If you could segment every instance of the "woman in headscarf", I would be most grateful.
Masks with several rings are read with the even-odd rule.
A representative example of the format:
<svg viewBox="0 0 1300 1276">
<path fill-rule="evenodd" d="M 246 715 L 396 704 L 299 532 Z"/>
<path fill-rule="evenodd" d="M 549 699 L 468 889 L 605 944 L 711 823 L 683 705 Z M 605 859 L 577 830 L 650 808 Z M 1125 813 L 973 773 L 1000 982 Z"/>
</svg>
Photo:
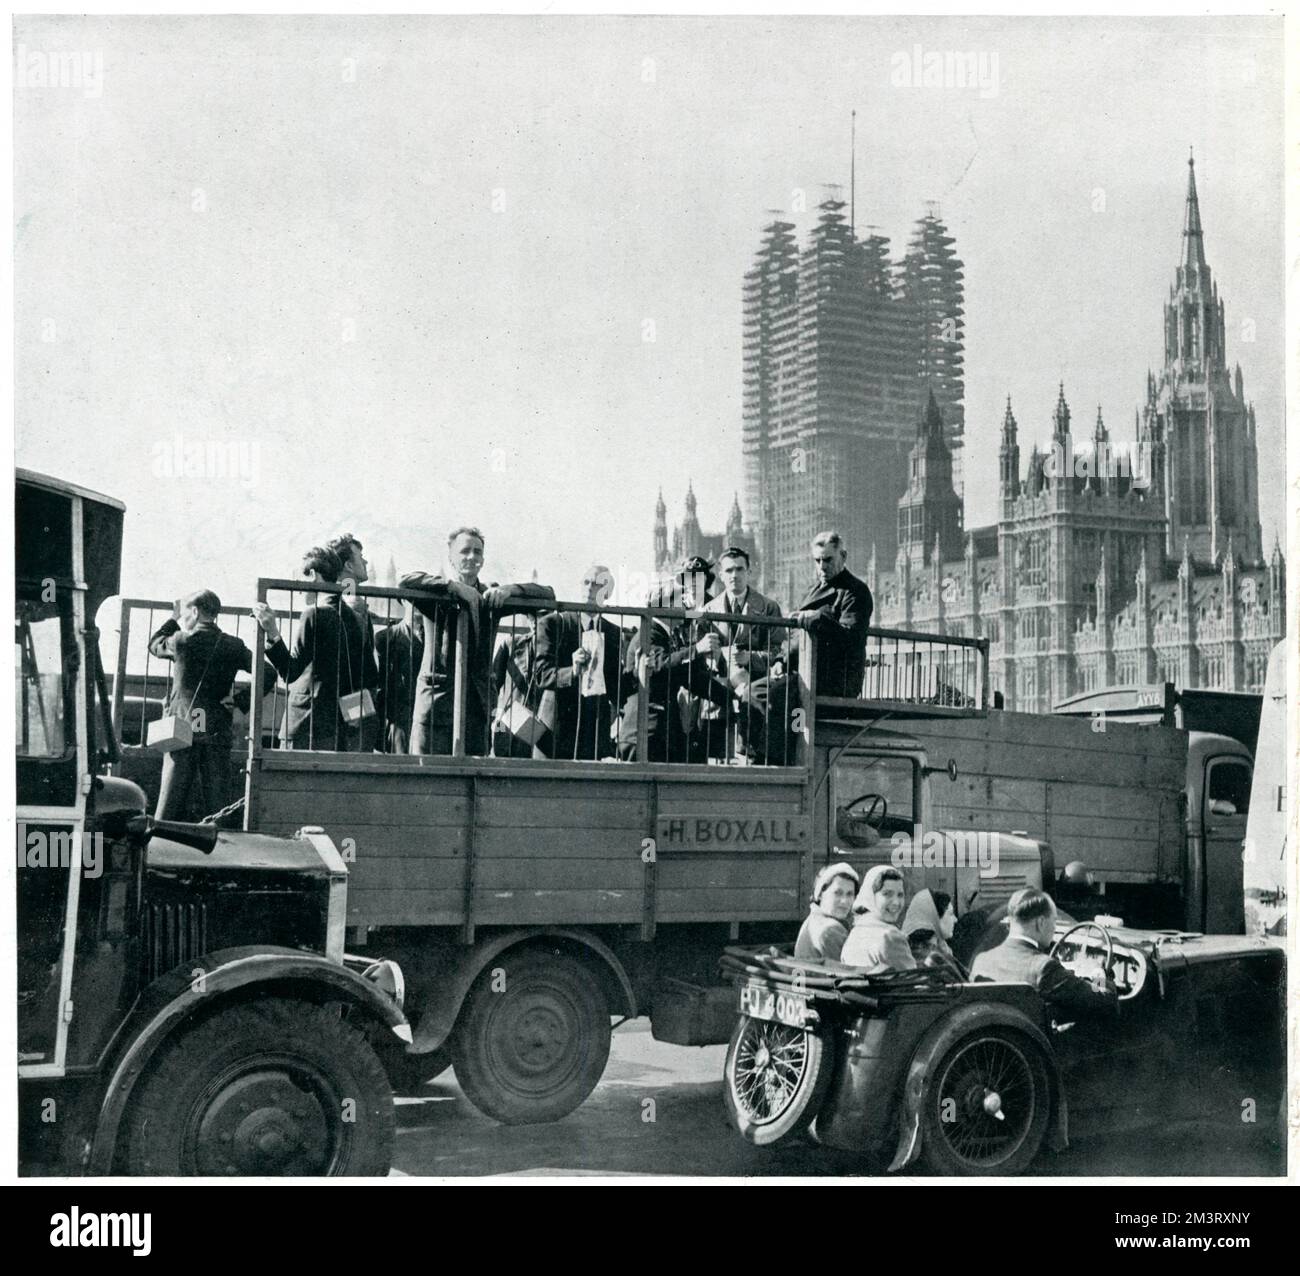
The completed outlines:
<svg viewBox="0 0 1300 1276">
<path fill-rule="evenodd" d="M 879 865 L 868 871 L 854 906 L 855 922 L 839 958 L 843 963 L 864 968 L 866 974 L 879 974 L 894 970 L 911 970 L 917 967 L 904 934 L 898 926 L 904 911 L 905 887 L 901 872 L 890 865 Z"/>
<path fill-rule="evenodd" d="M 966 968 L 957 960 L 951 945 L 957 922 L 952 899 L 947 893 L 924 889 L 917 893 L 908 908 L 902 926 L 911 951 L 918 965 L 946 968 L 950 974 L 962 979 L 966 979 Z M 925 943 L 917 943 L 923 938 Z"/>
<path fill-rule="evenodd" d="M 951 958 L 952 952 L 949 944 L 957 921 L 949 894 L 923 889 L 914 896 L 907 909 L 901 929 L 909 940 L 915 930 L 926 929 L 932 931 L 931 950 Z"/>
<path fill-rule="evenodd" d="M 814 881 L 810 911 L 800 930 L 794 952 L 795 958 L 840 960 L 842 949 L 849 935 L 848 925 L 860 879 L 859 873 L 846 862 L 839 862 L 827 866 L 819 871 Z"/>
</svg>

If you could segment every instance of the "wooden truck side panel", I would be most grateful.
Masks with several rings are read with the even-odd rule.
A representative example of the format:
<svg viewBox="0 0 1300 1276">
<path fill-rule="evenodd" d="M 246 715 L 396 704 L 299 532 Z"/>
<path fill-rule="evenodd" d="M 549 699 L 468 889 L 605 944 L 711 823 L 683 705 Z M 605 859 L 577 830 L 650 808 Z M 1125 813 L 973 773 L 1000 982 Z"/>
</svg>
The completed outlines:
<svg viewBox="0 0 1300 1276">
<path fill-rule="evenodd" d="M 1181 881 L 1184 838 L 1182 800 L 1186 779 L 1188 735 L 1179 729 L 1106 722 L 1104 732 L 1087 720 L 996 711 L 984 718 L 941 721 L 909 719 L 900 724 L 925 747 L 933 765 L 943 765 L 951 756 L 959 768 L 956 782 L 935 775 L 931 789 L 936 821 L 940 826 L 995 831 L 1020 830 L 1051 845 L 1058 869 L 1074 859 L 1085 863 L 1098 881 L 1127 882 Z"/>
<path fill-rule="evenodd" d="M 550 766 L 499 759 L 437 764 L 349 755 L 265 752 L 256 762 L 254 819 L 259 830 L 291 832 L 305 824 L 321 824 L 350 861 L 349 926 L 472 926 L 538 924 L 637 924 L 650 934 L 659 923 L 797 919 L 802 915 L 812 840 L 803 770 L 759 775 L 741 768 L 643 767 L 634 774 L 611 765 Z"/>
</svg>

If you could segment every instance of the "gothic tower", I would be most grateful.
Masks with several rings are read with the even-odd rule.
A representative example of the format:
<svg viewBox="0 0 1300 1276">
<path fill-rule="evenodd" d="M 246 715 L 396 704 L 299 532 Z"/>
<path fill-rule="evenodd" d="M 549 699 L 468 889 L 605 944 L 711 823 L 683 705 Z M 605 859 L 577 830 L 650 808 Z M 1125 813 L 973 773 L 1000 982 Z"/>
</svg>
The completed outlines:
<svg viewBox="0 0 1300 1276">
<path fill-rule="evenodd" d="M 953 463 L 940 408 L 932 390 L 909 457 L 909 487 L 898 503 L 898 541 L 900 553 L 906 553 L 914 569 L 923 566 L 932 553 L 937 563 L 959 558 L 962 551 L 962 503 L 953 486 Z"/>
<path fill-rule="evenodd" d="M 1187 542 L 1194 561 L 1217 563 L 1231 537 L 1242 560 L 1253 564 L 1262 561 L 1258 510 L 1256 433 L 1253 406 L 1245 400 L 1240 370 L 1231 376 L 1226 361 L 1224 306 L 1206 260 L 1193 160 L 1189 158 L 1181 257 L 1165 308 L 1164 329 L 1165 362 L 1157 384 L 1148 386 L 1148 402 L 1143 419 L 1143 439 L 1159 450 L 1163 468 L 1162 486 L 1168 520 L 1166 554 L 1177 559 Z"/>
</svg>

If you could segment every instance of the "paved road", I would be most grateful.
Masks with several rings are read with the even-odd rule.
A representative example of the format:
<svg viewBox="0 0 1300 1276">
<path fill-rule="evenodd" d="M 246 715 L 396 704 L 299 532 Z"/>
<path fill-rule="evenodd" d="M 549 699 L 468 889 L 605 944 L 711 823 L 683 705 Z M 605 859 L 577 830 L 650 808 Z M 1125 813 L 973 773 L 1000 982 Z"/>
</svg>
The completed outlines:
<svg viewBox="0 0 1300 1276">
<path fill-rule="evenodd" d="M 806 1143 L 774 1150 L 753 1148 L 733 1133 L 724 1118 L 720 1081 L 726 1047 L 684 1048 L 655 1042 L 644 1018 L 616 1030 L 609 1065 L 601 1083 L 583 1106 L 560 1123 L 506 1128 L 479 1114 L 463 1096 L 450 1071 L 425 1087 L 421 1098 L 399 1099 L 396 1173 L 417 1176 L 629 1175 L 739 1176 L 746 1175 L 862 1175 L 868 1171 L 859 1160 Z M 1283 1173 L 1280 1157 L 1260 1148 L 1225 1146 L 1222 1135 L 1187 1131 L 1146 1133 L 1075 1145 L 1063 1154 L 1043 1156 L 1033 1172 L 1039 1175 L 1266 1175 Z"/>
</svg>

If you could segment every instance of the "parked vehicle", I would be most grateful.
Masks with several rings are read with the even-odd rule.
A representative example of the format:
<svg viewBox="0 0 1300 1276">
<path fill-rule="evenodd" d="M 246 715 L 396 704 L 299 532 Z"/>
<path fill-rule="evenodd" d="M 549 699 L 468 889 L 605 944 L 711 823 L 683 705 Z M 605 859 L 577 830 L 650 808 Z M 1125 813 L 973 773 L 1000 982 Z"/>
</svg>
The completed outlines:
<svg viewBox="0 0 1300 1276">
<path fill-rule="evenodd" d="M 724 1093 L 728 1119 L 740 1135 L 756 1145 L 777 1146 L 812 1126 L 821 1145 L 862 1154 L 866 1163 L 896 1171 L 914 1167 L 930 1174 L 1013 1175 L 1027 1169 L 1044 1148 L 1061 1151 L 1071 1138 L 1190 1122 L 1219 1126 L 1274 1144 L 1284 1117 L 1286 1077 L 1285 953 L 1270 939 L 1111 929 L 1088 923 L 1059 923 L 1053 952 L 1081 972 L 1100 957 L 1121 992 L 1116 1015 L 1072 1023 L 1057 1022 L 1030 985 L 959 982 L 931 968 L 869 977 L 837 963 L 804 962 L 749 948 L 729 948 L 723 962 L 739 983 L 739 1014 L 725 1062 Z"/>
<path fill-rule="evenodd" d="M 288 838 L 218 830 L 214 825 L 153 820 L 138 785 L 104 772 L 117 755 L 93 618 L 102 600 L 118 591 L 124 508 L 119 502 L 56 479 L 19 470 L 17 478 L 17 721 L 19 1162 L 23 1175 L 74 1173 L 146 1175 L 378 1175 L 389 1170 L 395 1132 L 392 1090 L 372 1043 L 409 1041 L 401 971 L 392 961 L 344 956 L 348 873 L 339 851 L 314 821 Z"/>
<path fill-rule="evenodd" d="M 1099 909 L 1135 926 L 1170 927 L 1216 934 L 1244 933 L 1242 858 L 1255 764 L 1251 748 L 1236 737 L 1218 731 L 1184 728 L 1184 721 L 1211 724 L 1227 693 L 1177 694 L 1169 687 L 1167 711 L 1127 718 L 1115 708 L 1095 709 L 1102 693 L 1086 699 L 1078 713 L 1041 715 L 992 710 L 982 718 L 944 723 L 906 719 L 897 723 L 928 749 L 944 748 L 959 768 L 960 780 L 939 790 L 937 818 L 944 826 L 992 830 L 1012 828 L 1051 845 L 1057 870 L 1074 861 L 1085 864 L 1100 895 Z M 1283 736 L 1266 722 L 1259 734 L 1259 755 L 1283 756 Z M 1241 718 L 1240 697 L 1230 697 L 1232 722 Z M 1195 713 L 1187 719 L 1183 700 L 1194 705 Z"/>
</svg>

